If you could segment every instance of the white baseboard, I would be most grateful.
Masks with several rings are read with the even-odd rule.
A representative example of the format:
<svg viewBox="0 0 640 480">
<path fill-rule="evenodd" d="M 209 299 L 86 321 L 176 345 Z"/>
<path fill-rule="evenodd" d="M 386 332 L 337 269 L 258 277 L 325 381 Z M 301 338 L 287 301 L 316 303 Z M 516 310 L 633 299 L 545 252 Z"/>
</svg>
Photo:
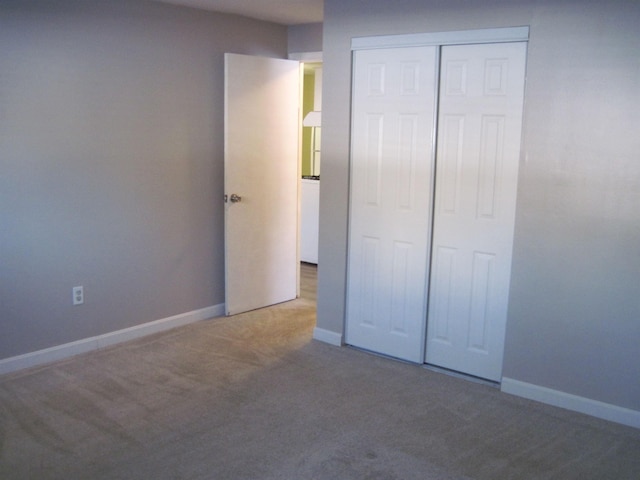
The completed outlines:
<svg viewBox="0 0 640 480">
<path fill-rule="evenodd" d="M 48 363 L 138 338 L 210 318 L 224 315 L 224 304 L 220 304 L 192 311 L 120 330 L 29 353 L 0 360 L 0 375 Z"/>
<path fill-rule="evenodd" d="M 342 335 L 338 333 L 320 328 L 316 327 L 315 326 L 313 334 L 313 338 L 320 341 L 336 346 L 342 346 Z"/>
<path fill-rule="evenodd" d="M 640 429 L 640 411 L 630 409 L 578 396 L 536 385 L 504 377 L 503 376 L 501 384 L 501 391 L 533 400 L 600 418 Z"/>
</svg>

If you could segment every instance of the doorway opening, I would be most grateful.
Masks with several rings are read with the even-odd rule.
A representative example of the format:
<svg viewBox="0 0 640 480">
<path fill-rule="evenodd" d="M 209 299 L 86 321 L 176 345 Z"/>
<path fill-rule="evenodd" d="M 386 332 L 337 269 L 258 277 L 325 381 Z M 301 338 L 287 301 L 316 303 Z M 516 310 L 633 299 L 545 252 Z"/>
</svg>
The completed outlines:
<svg viewBox="0 0 640 480">
<path fill-rule="evenodd" d="M 316 61 L 303 63 L 302 128 L 300 210 L 300 237 L 299 244 L 301 262 L 317 265 L 318 261 L 320 167 L 321 158 L 322 80 L 322 63 Z"/>
</svg>

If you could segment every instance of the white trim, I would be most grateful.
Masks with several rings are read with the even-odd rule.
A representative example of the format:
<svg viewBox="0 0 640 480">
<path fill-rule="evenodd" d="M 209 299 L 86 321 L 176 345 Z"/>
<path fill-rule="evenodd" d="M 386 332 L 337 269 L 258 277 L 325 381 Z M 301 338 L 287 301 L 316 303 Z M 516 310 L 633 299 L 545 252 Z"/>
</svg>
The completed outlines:
<svg viewBox="0 0 640 480">
<path fill-rule="evenodd" d="M 388 35 L 352 38 L 351 50 L 424 46 L 454 45 L 467 44 L 498 43 L 528 41 L 529 37 L 529 26 L 513 27 L 457 31 L 410 34 Z"/>
<path fill-rule="evenodd" d="M 313 333 L 313 339 L 336 346 L 342 346 L 342 334 L 324 329 L 315 326 Z"/>
<path fill-rule="evenodd" d="M 84 339 L 21 355 L 0 360 L 0 375 L 39 365 L 63 359 L 80 354 L 167 330 L 199 321 L 224 315 L 224 304 L 216 305 L 158 320 L 101 335 Z"/>
<path fill-rule="evenodd" d="M 323 60 L 323 52 L 321 51 L 319 52 L 301 52 L 289 53 L 288 58 L 291 60 L 296 60 L 300 62 L 313 63 L 321 63 Z"/>
<path fill-rule="evenodd" d="M 502 392 L 519 396 L 558 407 L 582 413 L 603 419 L 633 427 L 640 428 L 640 411 L 638 411 L 578 396 L 509 378 L 503 377 L 501 387 Z"/>
</svg>

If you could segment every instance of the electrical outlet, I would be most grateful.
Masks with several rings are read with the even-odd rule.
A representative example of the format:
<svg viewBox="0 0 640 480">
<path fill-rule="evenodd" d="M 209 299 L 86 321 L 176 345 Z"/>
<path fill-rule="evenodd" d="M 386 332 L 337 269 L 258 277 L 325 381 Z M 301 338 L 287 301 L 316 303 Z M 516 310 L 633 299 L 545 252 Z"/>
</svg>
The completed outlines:
<svg viewBox="0 0 640 480">
<path fill-rule="evenodd" d="M 77 286 L 72 288 L 72 297 L 73 305 L 80 305 L 84 303 L 83 286 Z"/>
</svg>

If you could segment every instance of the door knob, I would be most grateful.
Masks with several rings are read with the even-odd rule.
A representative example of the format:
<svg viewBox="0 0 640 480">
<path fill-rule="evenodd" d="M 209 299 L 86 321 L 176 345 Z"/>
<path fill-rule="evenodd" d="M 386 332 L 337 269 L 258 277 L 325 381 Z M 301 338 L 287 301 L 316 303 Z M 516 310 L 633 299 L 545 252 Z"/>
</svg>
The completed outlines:
<svg viewBox="0 0 640 480">
<path fill-rule="evenodd" d="M 242 199 L 242 197 L 234 193 L 230 195 L 230 199 L 231 203 L 237 203 L 241 201 Z"/>
</svg>

